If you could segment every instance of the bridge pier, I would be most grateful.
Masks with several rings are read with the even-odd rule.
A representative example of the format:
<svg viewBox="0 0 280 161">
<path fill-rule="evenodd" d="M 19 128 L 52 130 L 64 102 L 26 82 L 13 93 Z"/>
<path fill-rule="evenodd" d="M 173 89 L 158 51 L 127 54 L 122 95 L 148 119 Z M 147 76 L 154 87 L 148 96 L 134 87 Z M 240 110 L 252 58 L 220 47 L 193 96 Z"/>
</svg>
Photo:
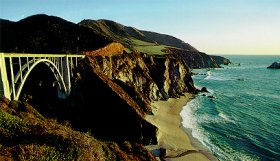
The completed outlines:
<svg viewBox="0 0 280 161">
<path fill-rule="evenodd" d="M 0 79 L 1 77 L 0 82 L 0 93 L 1 91 L 0 95 L 2 95 L 7 98 L 11 100 L 11 93 L 10 89 L 9 84 L 7 73 L 6 64 L 5 60 L 4 53 L 0 53 Z"/>
<path fill-rule="evenodd" d="M 69 64 L 69 57 L 66 55 L 65 57 L 61 58 L 61 63 L 60 68 L 61 74 L 63 78 L 66 89 L 66 91 L 61 91 L 63 90 L 58 89 L 58 97 L 64 99 L 68 97 L 70 95 L 71 91 L 71 76 Z M 73 59 L 71 58 L 70 58 L 71 60 Z"/>
</svg>

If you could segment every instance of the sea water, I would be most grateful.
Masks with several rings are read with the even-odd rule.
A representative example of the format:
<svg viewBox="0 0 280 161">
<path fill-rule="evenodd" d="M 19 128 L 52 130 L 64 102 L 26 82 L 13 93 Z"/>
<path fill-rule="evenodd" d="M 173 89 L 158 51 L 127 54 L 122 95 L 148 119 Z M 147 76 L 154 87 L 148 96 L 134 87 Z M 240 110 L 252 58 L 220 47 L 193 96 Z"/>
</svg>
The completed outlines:
<svg viewBox="0 0 280 161">
<path fill-rule="evenodd" d="M 232 64 L 214 69 L 197 69 L 192 71 L 198 74 L 193 76 L 194 83 L 197 88 L 206 87 L 210 93 L 201 93 L 197 96 L 185 106 L 180 114 L 182 118 L 182 124 L 192 135 L 196 139 L 211 151 L 220 160 L 230 161 L 233 160 L 280 160 L 280 69 L 268 69 L 267 67 L 276 61 L 280 62 L 280 56 L 224 56 L 232 61 Z"/>
</svg>

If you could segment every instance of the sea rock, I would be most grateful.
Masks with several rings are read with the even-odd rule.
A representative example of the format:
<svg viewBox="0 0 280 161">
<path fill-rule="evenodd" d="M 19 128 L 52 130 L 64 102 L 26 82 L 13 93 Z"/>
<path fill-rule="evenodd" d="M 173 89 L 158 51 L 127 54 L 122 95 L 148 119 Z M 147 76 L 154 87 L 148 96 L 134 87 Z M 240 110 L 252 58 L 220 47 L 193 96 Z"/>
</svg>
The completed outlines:
<svg viewBox="0 0 280 161">
<path fill-rule="evenodd" d="M 208 93 L 209 92 L 206 87 L 202 87 L 201 90 L 201 92 L 207 92 Z"/>
<path fill-rule="evenodd" d="M 266 68 L 275 69 L 280 69 L 280 62 L 275 62 L 273 63 L 269 66 Z"/>
</svg>

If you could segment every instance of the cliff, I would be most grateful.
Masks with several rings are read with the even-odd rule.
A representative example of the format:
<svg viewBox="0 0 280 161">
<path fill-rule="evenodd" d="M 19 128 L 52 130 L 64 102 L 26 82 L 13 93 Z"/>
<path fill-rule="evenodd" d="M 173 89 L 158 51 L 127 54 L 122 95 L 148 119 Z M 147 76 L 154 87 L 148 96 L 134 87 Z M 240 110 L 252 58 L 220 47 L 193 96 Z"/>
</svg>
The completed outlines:
<svg viewBox="0 0 280 161">
<path fill-rule="evenodd" d="M 128 53 L 124 52 L 123 54 L 107 56 L 99 56 L 92 54 L 88 54 L 92 65 L 95 72 L 104 74 L 110 79 L 122 86 L 126 85 L 126 89 L 133 88 L 136 93 L 131 95 L 135 95 L 135 100 L 149 101 L 148 103 L 153 100 L 166 99 L 170 97 L 177 97 L 181 94 L 185 92 L 194 92 L 195 88 L 194 87 L 193 82 L 190 76 L 191 74 L 190 70 L 183 62 L 178 59 L 172 58 L 165 56 L 157 57 L 159 56 L 153 56 L 143 53 L 136 53 L 138 52 Z"/>
<path fill-rule="evenodd" d="M 119 141 L 127 140 L 144 144 L 156 143 L 157 128 L 144 120 L 145 114 L 152 114 L 151 101 L 162 99 L 166 100 L 170 97 L 177 97 L 185 92 L 194 92 L 195 90 L 191 77 L 190 71 L 179 61 L 175 59 L 165 58 L 158 58 L 142 53 L 130 53 L 122 52 L 111 55 L 101 56 L 105 53 L 94 55 L 94 52 L 88 52 L 86 58 L 81 62 L 80 66 L 77 70 L 77 75 L 73 85 L 70 107 L 66 108 L 71 111 L 68 117 L 75 126 L 82 130 L 90 129 L 97 136 L 104 139 Z M 106 46 L 105 52 L 109 50 Z M 105 51 L 99 48 L 99 51 Z M 74 114 L 75 118 L 71 115 Z"/>
</svg>

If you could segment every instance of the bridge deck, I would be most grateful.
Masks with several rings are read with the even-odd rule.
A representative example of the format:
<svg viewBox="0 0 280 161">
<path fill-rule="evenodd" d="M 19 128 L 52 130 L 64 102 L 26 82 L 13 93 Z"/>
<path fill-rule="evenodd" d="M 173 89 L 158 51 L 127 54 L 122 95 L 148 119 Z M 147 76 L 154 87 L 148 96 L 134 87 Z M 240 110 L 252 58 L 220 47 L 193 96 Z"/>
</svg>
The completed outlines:
<svg viewBox="0 0 280 161">
<path fill-rule="evenodd" d="M 66 57 L 64 56 L 73 57 L 79 57 L 83 58 L 86 56 L 84 55 L 80 55 L 76 54 L 78 55 L 70 54 L 38 54 L 22 53 L 3 53 L 4 57 Z M 2 54 L 1 52 L 0 54 Z"/>
</svg>

